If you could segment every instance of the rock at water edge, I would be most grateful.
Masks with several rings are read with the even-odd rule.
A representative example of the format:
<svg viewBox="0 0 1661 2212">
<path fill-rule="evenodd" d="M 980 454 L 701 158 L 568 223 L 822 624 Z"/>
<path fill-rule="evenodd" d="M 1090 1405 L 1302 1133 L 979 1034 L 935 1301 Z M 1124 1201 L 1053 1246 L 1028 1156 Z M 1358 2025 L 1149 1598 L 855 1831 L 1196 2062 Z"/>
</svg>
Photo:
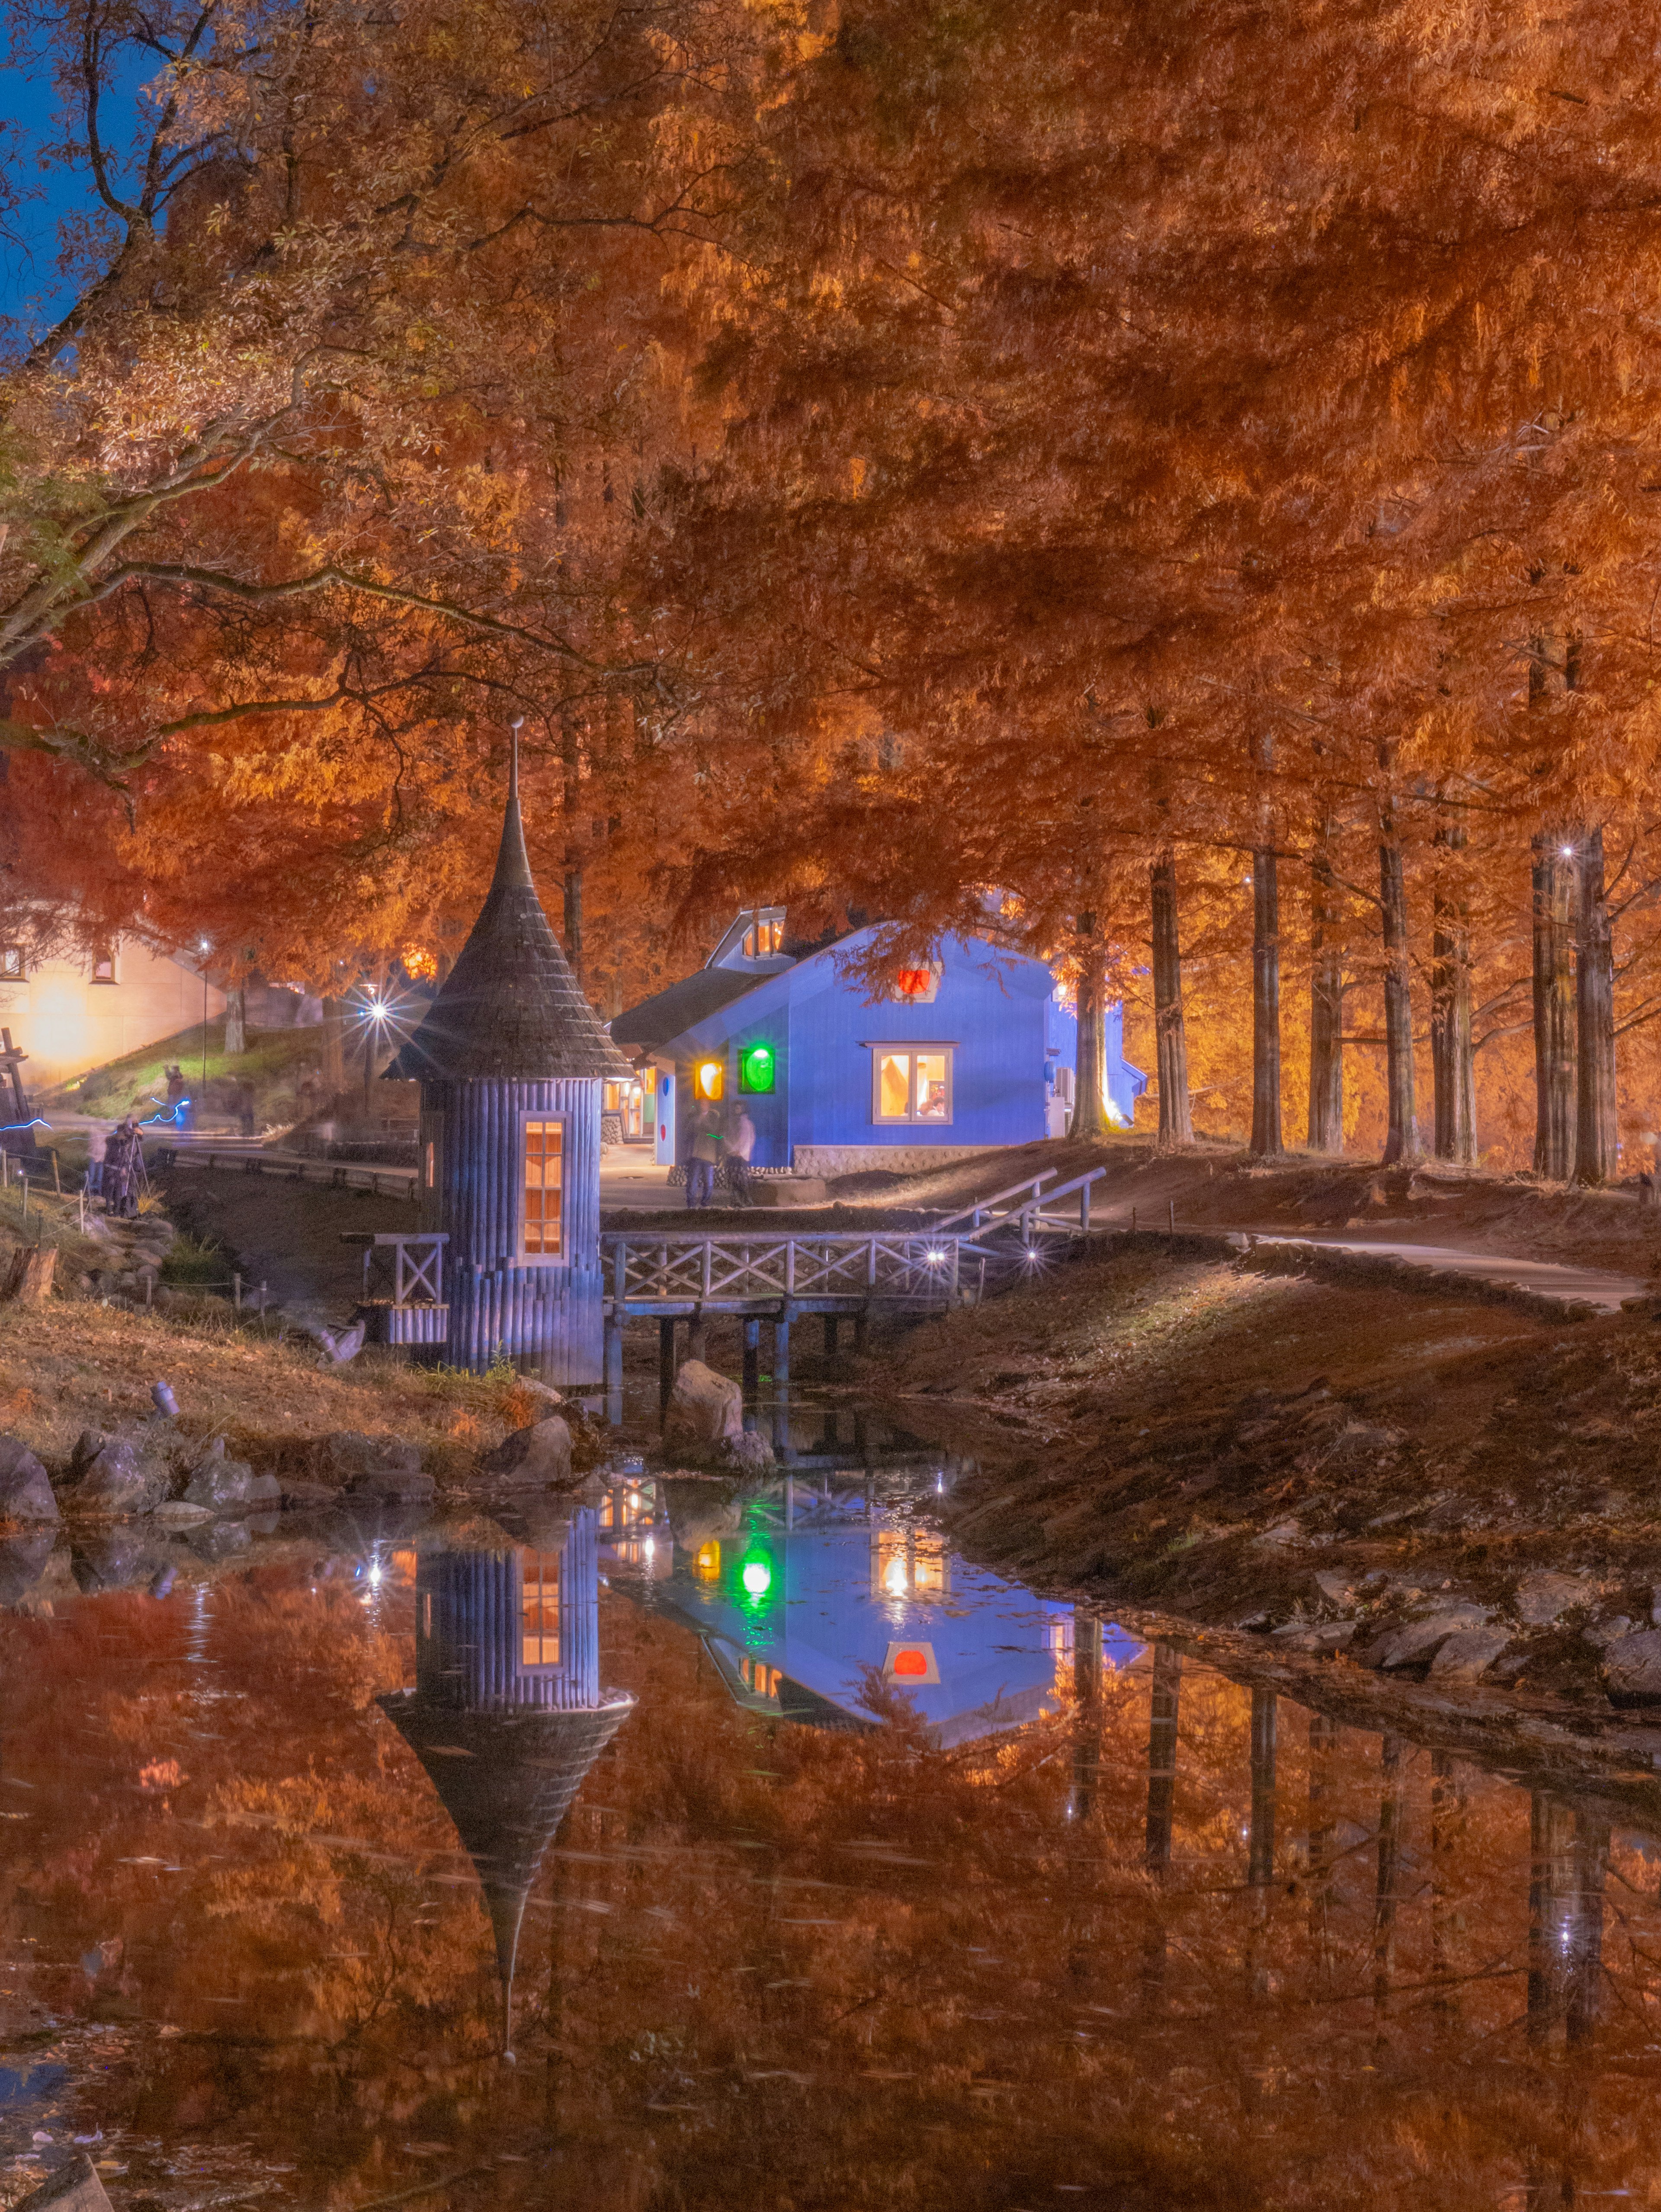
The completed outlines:
<svg viewBox="0 0 1661 2212">
<path fill-rule="evenodd" d="M 44 1464 L 17 1438 L 0 1436 L 0 1521 L 54 1522 L 62 1517 Z"/>
<path fill-rule="evenodd" d="M 482 1470 L 530 1487 L 569 1481 L 572 1472 L 572 1444 L 569 1425 L 560 1415 L 551 1415 L 511 1433 L 502 1443 L 481 1458 Z"/>
<path fill-rule="evenodd" d="M 688 1360 L 678 1369 L 666 1413 L 663 1434 L 666 1444 L 680 1443 L 707 1449 L 735 1441 L 743 1436 L 742 1394 L 739 1384 L 697 1360 Z"/>
</svg>

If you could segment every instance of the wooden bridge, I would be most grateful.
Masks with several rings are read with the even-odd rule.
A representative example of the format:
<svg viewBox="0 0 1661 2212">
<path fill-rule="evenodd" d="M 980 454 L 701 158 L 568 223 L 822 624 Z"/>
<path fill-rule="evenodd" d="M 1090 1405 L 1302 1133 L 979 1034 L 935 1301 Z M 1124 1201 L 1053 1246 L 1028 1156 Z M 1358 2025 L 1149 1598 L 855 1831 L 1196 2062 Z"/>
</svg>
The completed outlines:
<svg viewBox="0 0 1661 2212">
<path fill-rule="evenodd" d="M 761 1324 L 767 1320 L 773 1329 L 772 1373 L 776 1389 L 788 1392 L 791 1326 L 800 1316 L 822 1316 L 826 1352 L 835 1352 L 842 1319 L 852 1319 L 855 1348 L 862 1349 L 871 1314 L 935 1311 L 1001 1291 L 1041 1261 L 1053 1243 L 1089 1234 L 1090 1189 L 1104 1170 L 1098 1170 L 1052 1189 L 1053 1172 L 1013 1187 L 923 1231 L 758 1235 L 611 1231 L 600 1237 L 605 1282 L 605 1384 L 608 1393 L 621 1389 L 623 1330 L 629 1320 L 656 1318 L 660 1326 L 660 1390 L 666 1401 L 676 1371 L 676 1322 L 688 1322 L 688 1357 L 705 1358 L 709 1316 L 735 1316 L 743 1322 L 744 1389 L 749 1397 L 758 1381 Z M 1078 1218 L 1056 1212 L 1056 1201 L 1077 1198 Z"/>
</svg>

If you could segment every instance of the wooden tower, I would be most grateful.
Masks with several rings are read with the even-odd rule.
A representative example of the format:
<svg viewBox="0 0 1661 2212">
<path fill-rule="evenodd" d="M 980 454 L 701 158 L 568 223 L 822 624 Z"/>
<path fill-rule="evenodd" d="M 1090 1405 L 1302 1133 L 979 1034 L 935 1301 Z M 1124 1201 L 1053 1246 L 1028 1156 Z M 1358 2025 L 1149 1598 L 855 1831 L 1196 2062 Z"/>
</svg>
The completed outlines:
<svg viewBox="0 0 1661 2212">
<path fill-rule="evenodd" d="M 499 1355 L 554 1385 L 593 1387 L 603 1382 L 603 1286 L 599 1244 L 601 1081 L 632 1073 L 582 994 L 542 910 L 530 872 L 519 807 L 516 750 L 494 881 L 464 950 L 418 1026 L 392 1060 L 386 1077 L 421 1083 L 420 1182 L 423 1228 L 446 1234 L 447 1363 L 481 1372 Z"/>
</svg>

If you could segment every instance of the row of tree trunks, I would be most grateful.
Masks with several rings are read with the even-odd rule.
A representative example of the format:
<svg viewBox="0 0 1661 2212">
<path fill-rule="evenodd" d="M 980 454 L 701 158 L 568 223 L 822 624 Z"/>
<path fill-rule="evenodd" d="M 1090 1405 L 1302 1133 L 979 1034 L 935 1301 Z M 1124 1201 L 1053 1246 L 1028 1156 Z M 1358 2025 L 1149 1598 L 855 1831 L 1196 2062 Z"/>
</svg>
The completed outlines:
<svg viewBox="0 0 1661 2212">
<path fill-rule="evenodd" d="M 1601 827 L 1579 836 L 1553 830 L 1533 840 L 1533 976 L 1536 1085 L 1536 1172 L 1594 1186 L 1612 1179 L 1618 1168 L 1612 936 Z M 1431 987 L 1434 1155 L 1463 1166 L 1475 1162 L 1475 1044 L 1469 908 L 1439 881 L 1433 899 Z M 1315 1152 L 1343 1151 L 1343 957 L 1328 821 L 1311 857 L 1311 1043 L 1308 1146 Z M 1384 1164 L 1419 1157 L 1409 924 L 1402 854 L 1391 800 L 1380 811 L 1379 866 L 1389 1117 Z M 1193 1135 L 1185 1036 L 1176 859 L 1168 851 L 1150 869 L 1153 997 L 1160 1147 L 1189 1144 Z M 1253 851 L 1253 1155 L 1281 1156 L 1281 992 L 1277 854 L 1268 844 Z M 1092 948 L 1080 970 L 1079 1080 L 1071 1133 L 1098 1134 L 1106 1127 L 1102 1060 L 1106 1000 L 1104 956 L 1096 940 L 1093 913 L 1077 917 L 1080 946 Z M 1436 841 L 1450 855 L 1464 849 L 1464 827 L 1450 823 Z"/>
</svg>

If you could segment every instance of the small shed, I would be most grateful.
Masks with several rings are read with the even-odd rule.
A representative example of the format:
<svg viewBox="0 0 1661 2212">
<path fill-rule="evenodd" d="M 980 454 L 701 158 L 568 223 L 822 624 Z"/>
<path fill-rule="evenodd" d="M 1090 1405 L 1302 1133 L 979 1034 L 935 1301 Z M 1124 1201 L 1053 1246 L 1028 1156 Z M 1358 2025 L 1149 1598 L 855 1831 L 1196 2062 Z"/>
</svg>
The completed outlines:
<svg viewBox="0 0 1661 2212">
<path fill-rule="evenodd" d="M 948 939 L 928 967 L 898 969 L 876 995 L 852 981 L 848 967 L 875 931 L 860 928 L 833 942 L 800 943 L 789 936 L 782 908 L 739 916 L 702 969 L 614 1018 L 611 1036 L 640 1063 L 648 1088 L 660 1164 L 685 1161 L 694 1114 L 709 1106 L 743 1103 L 757 1129 L 756 1166 L 818 1176 L 881 1167 L 907 1170 L 1064 1133 L 1074 1096 L 1078 1022 L 1070 1000 L 1045 963 L 971 936 Z M 1123 1058 L 1121 1009 L 1115 1004 L 1104 1019 L 1106 1091 L 1110 1118 L 1129 1127 L 1147 1077 Z"/>
<path fill-rule="evenodd" d="M 423 1229 L 447 1236 L 445 1357 L 448 1364 L 481 1372 L 499 1355 L 553 1384 L 588 1388 L 603 1381 L 603 1282 L 599 1250 L 601 1083 L 631 1073 L 580 989 L 542 909 L 531 873 L 520 814 L 515 760 L 495 876 L 467 943 L 417 1027 L 389 1063 L 386 1078 L 420 1083 L 419 1183 Z"/>
</svg>

